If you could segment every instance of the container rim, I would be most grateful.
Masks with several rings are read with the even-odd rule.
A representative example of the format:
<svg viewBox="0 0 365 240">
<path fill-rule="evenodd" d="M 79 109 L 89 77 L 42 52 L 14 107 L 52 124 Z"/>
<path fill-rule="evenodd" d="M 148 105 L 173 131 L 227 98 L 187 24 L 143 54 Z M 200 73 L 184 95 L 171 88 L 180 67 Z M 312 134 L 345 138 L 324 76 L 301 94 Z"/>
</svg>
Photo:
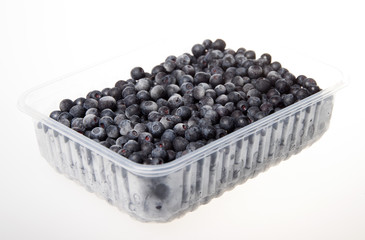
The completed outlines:
<svg viewBox="0 0 365 240">
<path fill-rule="evenodd" d="M 206 145 L 196 150 L 165 164 L 159 165 L 146 165 L 135 163 L 92 140 L 41 113 L 32 107 L 28 102 L 29 95 L 35 91 L 54 83 L 107 62 L 125 55 L 117 55 L 95 64 L 89 65 L 78 70 L 68 73 L 49 81 L 47 81 L 32 88 L 20 95 L 17 104 L 18 109 L 35 119 L 56 130 L 62 132 L 63 135 L 82 145 L 87 147 L 98 154 L 106 157 L 114 163 L 122 167 L 135 174 L 147 177 L 153 177 L 164 176 L 170 173 L 178 170 L 199 160 L 200 158 L 210 154 L 212 150 L 230 145 L 230 141 L 240 136 L 249 135 L 268 124 L 286 116 L 293 112 L 293 110 L 303 109 L 313 103 L 332 95 L 349 84 L 349 77 L 336 67 L 306 54 L 298 53 L 301 55 L 326 65 L 334 70 L 341 76 L 337 83 L 287 107 L 264 118 L 250 124 L 225 136 Z M 133 52 L 133 50 L 127 53 Z"/>
</svg>

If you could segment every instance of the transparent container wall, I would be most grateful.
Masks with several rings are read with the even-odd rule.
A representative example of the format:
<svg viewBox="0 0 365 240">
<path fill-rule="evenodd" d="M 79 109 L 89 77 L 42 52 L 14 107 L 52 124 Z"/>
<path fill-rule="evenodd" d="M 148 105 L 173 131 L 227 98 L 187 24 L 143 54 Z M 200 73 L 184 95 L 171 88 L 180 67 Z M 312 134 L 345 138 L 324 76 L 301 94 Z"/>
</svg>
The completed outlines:
<svg viewBox="0 0 365 240">
<path fill-rule="evenodd" d="M 314 103 L 306 107 L 265 125 L 250 134 L 244 133 L 223 145 L 217 146 L 208 153 L 202 153 L 196 157 L 196 161 L 166 175 L 147 176 L 133 173 L 122 166 L 114 163 L 111 159 L 96 153 L 88 147 L 72 140 L 65 136 L 59 131 L 39 122 L 35 122 L 36 133 L 41 153 L 57 171 L 78 182 L 88 190 L 98 195 L 140 221 L 149 221 L 166 222 L 193 210 L 200 205 L 208 203 L 211 199 L 217 196 L 263 171 L 307 147 L 320 138 L 329 126 L 333 105 L 333 95 Z"/>
<path fill-rule="evenodd" d="M 79 97 L 85 97 L 88 92 L 114 86 L 116 81 L 129 78 L 131 69 L 136 66 L 141 66 L 148 72 L 156 65 L 164 61 L 166 57 L 173 54 L 177 56 L 185 52 L 190 52 L 190 48 L 195 42 L 186 43 L 184 47 L 174 46 L 173 42 L 150 45 L 109 61 L 45 84 L 28 91 L 20 100 L 20 108 L 33 117 L 38 141 L 41 154 L 55 169 L 134 217 L 141 221 L 149 221 L 166 222 L 180 216 L 241 183 L 307 147 L 320 138 L 329 127 L 334 99 L 334 93 L 344 85 L 342 74 L 332 67 L 310 58 L 285 49 L 272 50 L 249 46 L 233 41 L 227 46 L 234 49 L 241 47 L 255 50 L 258 56 L 265 52 L 270 52 L 274 61 L 278 61 L 296 76 L 302 74 L 315 79 L 320 87 L 324 90 L 284 109 L 249 125 L 184 156 L 169 163 L 158 166 L 147 166 L 134 163 L 48 117 L 50 112 L 57 109 L 60 101 L 66 98 L 75 99 Z"/>
</svg>

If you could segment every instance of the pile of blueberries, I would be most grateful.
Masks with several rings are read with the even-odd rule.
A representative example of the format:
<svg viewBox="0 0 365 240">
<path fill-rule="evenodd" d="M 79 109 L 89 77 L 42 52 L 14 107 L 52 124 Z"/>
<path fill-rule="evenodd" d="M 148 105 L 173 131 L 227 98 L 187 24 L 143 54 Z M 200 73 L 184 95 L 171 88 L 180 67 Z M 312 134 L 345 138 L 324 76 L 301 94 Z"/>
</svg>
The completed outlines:
<svg viewBox="0 0 365 240">
<path fill-rule="evenodd" d="M 136 67 L 131 70 L 131 79 L 117 81 L 114 87 L 89 92 L 85 98 L 81 97 L 75 100 L 65 99 L 60 102 L 59 109 L 50 114 L 51 118 L 94 140 L 136 163 L 154 165 L 166 163 L 180 157 L 230 133 L 313 94 L 321 90 L 314 79 L 301 75 L 297 77 L 291 73 L 278 62 L 272 62 L 270 55 L 266 53 L 257 58 L 254 51 L 240 48 L 235 51 L 226 47 L 226 43 L 220 39 L 213 41 L 207 39 L 201 44 L 196 44 L 191 48 L 192 54 L 185 53 L 177 57 L 172 55 L 167 57 L 164 62 L 154 67 L 149 74 L 140 67 Z"/>
</svg>

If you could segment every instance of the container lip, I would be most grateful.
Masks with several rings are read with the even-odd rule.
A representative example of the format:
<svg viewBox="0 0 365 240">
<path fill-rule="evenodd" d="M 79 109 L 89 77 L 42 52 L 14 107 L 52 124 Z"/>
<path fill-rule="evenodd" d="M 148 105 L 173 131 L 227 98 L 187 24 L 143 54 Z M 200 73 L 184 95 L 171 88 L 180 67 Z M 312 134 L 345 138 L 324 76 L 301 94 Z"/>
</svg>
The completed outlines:
<svg viewBox="0 0 365 240">
<path fill-rule="evenodd" d="M 142 175 L 146 177 L 154 177 L 163 176 L 178 170 L 199 160 L 200 158 L 210 154 L 212 150 L 224 147 L 230 144 L 231 140 L 244 135 L 249 135 L 272 122 L 276 121 L 292 113 L 296 110 L 304 108 L 327 97 L 332 95 L 349 84 L 349 77 L 336 67 L 316 58 L 309 57 L 328 66 L 338 72 L 341 77 L 335 84 L 328 88 L 324 89 L 317 93 L 280 110 L 266 117 L 248 125 L 206 145 L 175 160 L 161 165 L 144 165 L 135 163 L 92 140 L 52 119 L 39 112 L 27 103 L 28 98 L 30 94 L 39 89 L 60 80 L 102 64 L 122 55 L 118 55 L 97 63 L 72 72 L 34 87 L 26 91 L 19 97 L 17 105 L 19 110 L 29 115 L 35 119 L 60 132 L 67 137 L 89 148 L 102 156 L 106 157 L 114 163 L 117 164 L 131 172 L 138 175 Z M 301 53 L 301 55 L 306 55 Z"/>
</svg>

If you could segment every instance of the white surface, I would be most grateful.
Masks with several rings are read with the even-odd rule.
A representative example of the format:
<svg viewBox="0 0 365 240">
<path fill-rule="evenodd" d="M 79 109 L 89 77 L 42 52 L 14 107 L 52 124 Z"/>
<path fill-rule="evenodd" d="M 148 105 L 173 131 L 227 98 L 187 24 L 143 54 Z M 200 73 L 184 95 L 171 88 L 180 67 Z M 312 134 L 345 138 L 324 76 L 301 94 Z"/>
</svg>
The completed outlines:
<svg viewBox="0 0 365 240">
<path fill-rule="evenodd" d="M 2 157 L 0 163 L 0 239 L 219 239 L 231 237 L 235 239 L 365 239 L 365 195 L 364 100 L 364 61 L 365 53 L 363 27 L 365 19 L 359 1 L 347 1 L 343 3 L 311 1 L 300 3 L 277 1 L 262 3 L 237 1 L 175 2 L 139 1 L 124 3 L 120 1 L 3 1 L 0 5 L 0 78 L 2 92 L 1 143 Z M 19 94 L 37 84 L 142 45 L 151 40 L 161 39 L 165 36 L 176 37 L 176 44 L 184 44 L 184 34 L 197 34 L 197 43 L 207 38 L 242 39 L 242 46 L 246 47 L 245 42 L 265 42 L 295 48 L 337 66 L 351 77 L 351 84 L 337 95 L 331 128 L 317 143 L 299 154 L 205 205 L 179 219 L 167 224 L 146 224 L 137 222 L 53 170 L 39 154 L 31 119 L 17 110 L 15 106 Z"/>
</svg>

